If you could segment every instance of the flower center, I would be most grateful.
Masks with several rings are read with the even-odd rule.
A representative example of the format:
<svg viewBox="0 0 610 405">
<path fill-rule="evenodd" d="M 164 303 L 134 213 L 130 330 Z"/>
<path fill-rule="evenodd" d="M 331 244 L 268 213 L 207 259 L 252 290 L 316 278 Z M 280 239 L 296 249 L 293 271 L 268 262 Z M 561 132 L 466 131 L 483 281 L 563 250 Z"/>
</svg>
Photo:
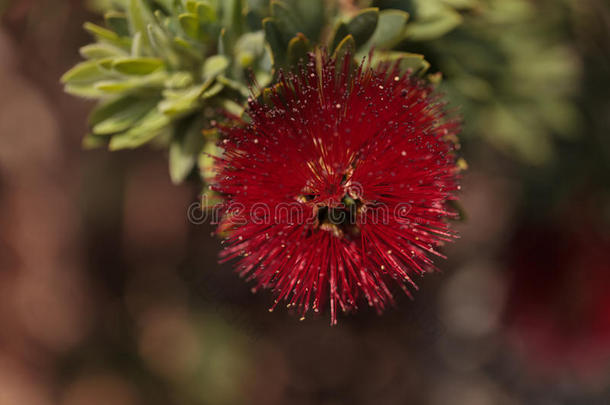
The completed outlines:
<svg viewBox="0 0 610 405">
<path fill-rule="evenodd" d="M 297 199 L 302 202 L 312 204 L 315 217 L 314 229 L 319 229 L 330 232 L 337 237 L 352 236 L 357 236 L 360 232 L 358 218 L 364 207 L 364 203 L 359 199 L 355 199 L 346 193 L 339 203 L 334 204 L 328 203 L 316 202 L 317 195 L 311 194 L 304 194 Z"/>
</svg>

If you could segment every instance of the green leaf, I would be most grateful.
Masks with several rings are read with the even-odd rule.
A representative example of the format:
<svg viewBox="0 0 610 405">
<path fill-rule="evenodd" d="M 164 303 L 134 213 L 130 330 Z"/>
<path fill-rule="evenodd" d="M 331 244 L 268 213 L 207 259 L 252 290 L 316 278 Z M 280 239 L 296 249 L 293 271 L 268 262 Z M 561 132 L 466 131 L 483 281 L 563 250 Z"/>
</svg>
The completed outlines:
<svg viewBox="0 0 610 405">
<path fill-rule="evenodd" d="M 143 75 L 147 75 L 159 69 L 163 66 L 163 60 L 155 58 L 124 58 L 113 61 L 113 69 L 120 73 L 128 75 L 135 75 L 139 76 Z"/>
<path fill-rule="evenodd" d="M 165 83 L 165 87 L 169 89 L 184 89 L 192 85 L 194 81 L 193 76 L 190 72 L 180 71 L 175 73 L 174 73 L 167 79 Z"/>
<path fill-rule="evenodd" d="M 229 88 L 238 91 L 243 97 L 247 97 L 251 94 L 247 86 L 238 81 L 230 79 L 224 76 L 221 75 L 216 77 L 216 80 L 223 85 Z"/>
<path fill-rule="evenodd" d="M 245 110 L 244 106 L 233 101 L 226 99 L 221 101 L 221 105 L 222 104 L 224 110 L 234 115 L 238 116 L 242 116 Z"/>
<path fill-rule="evenodd" d="M 276 69 L 281 66 L 285 65 L 286 59 L 286 50 L 281 38 L 281 34 L 277 25 L 274 20 L 270 18 L 263 19 L 263 25 L 265 33 L 265 38 L 271 49 L 271 56 L 274 68 Z"/>
<path fill-rule="evenodd" d="M 350 35 L 347 26 L 348 25 L 343 22 L 339 22 L 334 29 L 332 37 L 333 38 L 330 42 L 331 46 L 330 50 L 335 50 L 341 41 L 343 41 L 346 36 Z"/>
<path fill-rule="evenodd" d="M 282 44 L 286 44 L 298 33 L 304 31 L 300 20 L 296 14 L 294 9 L 290 8 L 283 2 L 276 0 L 271 0 L 271 13 L 278 30 Z"/>
<path fill-rule="evenodd" d="M 423 55 L 419 54 L 395 51 L 387 51 L 383 52 L 376 52 L 373 57 L 373 63 L 375 64 L 383 62 L 399 62 L 401 70 L 405 71 L 410 70 L 415 74 L 424 74 L 430 66 L 428 62 L 425 60 Z"/>
<path fill-rule="evenodd" d="M 109 28 L 120 36 L 127 36 L 130 34 L 129 29 L 129 23 L 125 14 L 125 13 L 114 11 L 108 11 L 104 16 L 107 27 Z"/>
<path fill-rule="evenodd" d="M 352 35 L 348 35 L 339 43 L 334 52 L 333 56 L 337 61 L 337 63 L 342 63 L 346 55 L 354 55 L 356 48 L 356 44 Z"/>
<path fill-rule="evenodd" d="M 246 18 L 247 24 L 251 31 L 263 30 L 262 29 L 262 20 L 263 18 L 260 13 L 254 10 L 249 10 L 246 15 Z"/>
<path fill-rule="evenodd" d="M 89 150 L 98 148 L 107 145 L 108 141 L 107 137 L 99 136 L 89 133 L 88 132 L 82 140 L 82 147 Z"/>
<path fill-rule="evenodd" d="M 224 86 L 222 83 L 218 82 L 211 87 L 202 94 L 200 98 L 205 99 L 211 98 L 215 96 L 221 92 L 223 90 Z"/>
<path fill-rule="evenodd" d="M 102 59 L 119 57 L 123 57 L 128 55 L 126 51 L 116 46 L 105 43 L 93 43 L 80 48 L 80 53 L 84 58 L 89 59 Z"/>
<path fill-rule="evenodd" d="M 320 37 L 320 34 L 325 25 L 326 19 L 325 20 L 324 0 L 309 0 L 305 1 L 301 0 L 285 0 L 286 3 L 289 9 L 293 10 L 293 14 L 296 15 L 299 22 L 299 31 L 305 35 L 310 41 L 318 41 Z"/>
<path fill-rule="evenodd" d="M 409 18 L 409 14 L 400 10 L 382 10 L 379 14 L 379 18 L 376 29 L 372 36 L 363 48 L 365 48 L 360 52 L 368 53 L 371 48 L 375 47 L 375 49 L 390 49 L 403 39 L 406 30 L 407 22 Z"/>
<path fill-rule="evenodd" d="M 164 100 L 159 105 L 159 110 L 164 114 L 171 117 L 183 116 L 197 110 L 201 105 L 201 99 L 205 91 L 208 89 L 212 82 L 211 79 L 205 83 L 197 85 L 181 90 L 167 90 L 163 92 Z"/>
<path fill-rule="evenodd" d="M 195 12 L 201 21 L 207 24 L 211 24 L 217 21 L 218 15 L 217 17 L 216 9 L 210 5 L 202 2 L 197 4 Z"/>
<path fill-rule="evenodd" d="M 379 8 L 368 8 L 361 11 L 348 22 L 347 27 L 348 31 L 354 38 L 357 47 L 359 47 L 366 43 L 372 36 L 376 29 L 379 17 Z"/>
<path fill-rule="evenodd" d="M 215 56 L 208 57 L 205 61 L 202 70 L 202 77 L 206 80 L 213 78 L 218 75 L 224 72 L 228 67 L 230 63 L 229 59 L 225 56 L 221 55 L 213 55 Z"/>
<path fill-rule="evenodd" d="M 222 28 L 219 34 L 218 42 L 217 47 L 218 45 L 218 54 L 227 55 L 229 54 L 230 50 L 230 46 L 227 35 L 227 31 L 226 28 Z"/>
<path fill-rule="evenodd" d="M 189 57 L 199 59 L 200 57 L 199 53 L 193 49 L 187 41 L 182 40 L 186 45 L 186 49 L 180 46 L 176 47 L 169 34 L 157 24 L 150 24 L 147 28 L 147 33 L 152 52 L 156 56 L 163 58 L 166 62 L 170 70 L 180 69 L 182 60 L 188 56 L 184 56 L 178 55 L 179 51 L 175 48 L 181 48 Z M 175 41 L 182 38 L 174 37 Z"/>
<path fill-rule="evenodd" d="M 88 99 L 96 99 L 104 96 L 106 94 L 99 90 L 92 84 L 68 84 L 64 86 L 64 91 L 69 94 L 80 97 Z"/>
<path fill-rule="evenodd" d="M 83 27 L 87 31 L 93 35 L 99 40 L 102 41 L 107 40 L 105 41 L 115 42 L 119 41 L 119 37 L 116 33 L 112 31 L 89 22 L 85 22 Z"/>
<path fill-rule="evenodd" d="M 107 80 L 98 82 L 95 84 L 95 88 L 109 94 L 116 94 L 128 92 L 134 92 L 138 91 L 143 94 L 151 93 L 151 90 L 156 97 L 158 91 L 164 86 L 164 82 L 167 80 L 168 76 L 166 72 L 160 71 L 144 76 L 135 76 L 131 78 L 122 80 Z"/>
<path fill-rule="evenodd" d="M 149 111 L 156 106 L 157 102 L 154 100 L 138 100 L 111 115 L 93 126 L 92 131 L 95 135 L 108 135 L 125 131 L 133 125 Z"/>
<path fill-rule="evenodd" d="M 126 108 L 132 104 L 138 101 L 138 99 L 132 96 L 124 96 L 103 103 L 97 106 L 92 112 L 89 117 L 89 126 L 92 127 L 114 115 Z"/>
<path fill-rule="evenodd" d="M 442 7 L 433 14 L 424 19 L 408 24 L 405 34 L 405 38 L 414 41 L 425 41 L 435 39 L 440 37 L 451 31 L 462 23 L 462 19 L 461 15 L 450 7 Z"/>
<path fill-rule="evenodd" d="M 228 29 L 230 34 L 239 37 L 243 33 L 243 29 L 245 17 L 244 12 L 244 4 L 243 0 L 221 0 L 222 8 L 222 26 Z"/>
<path fill-rule="evenodd" d="M 198 164 L 201 171 L 201 174 L 204 180 L 209 181 L 215 176 L 216 172 L 216 166 L 214 157 L 222 156 L 222 149 L 217 146 L 215 139 L 217 135 L 216 132 L 215 136 L 210 136 L 211 140 L 205 143 L 202 153 L 199 155 Z"/>
<path fill-rule="evenodd" d="M 249 67 L 255 63 L 265 52 L 265 35 L 263 31 L 256 31 L 258 32 L 247 33 L 241 36 L 236 42 L 233 53 L 236 61 L 238 62 L 240 66 L 244 68 Z"/>
<path fill-rule="evenodd" d="M 110 142 L 109 147 L 110 150 L 117 150 L 129 148 L 136 148 L 148 142 L 166 130 L 171 121 L 170 118 L 164 115 L 156 109 L 153 109 L 127 131 L 113 136 Z"/>
<path fill-rule="evenodd" d="M 179 21 L 182 28 L 186 35 L 195 40 L 200 40 L 201 31 L 200 29 L 200 25 L 198 17 L 194 14 L 181 14 L 179 17 Z"/>
<path fill-rule="evenodd" d="M 172 45 L 177 51 L 193 60 L 199 62 L 203 60 L 203 55 L 201 51 L 197 49 L 188 41 L 182 38 L 178 37 L 174 37 Z M 173 66 L 178 66 L 181 61 L 175 58 L 178 56 L 174 55 L 173 57 L 175 60 L 172 63 Z M 168 49 L 170 47 L 164 47 L 164 49 Z M 182 62 L 184 62 L 183 58 Z"/>
<path fill-rule="evenodd" d="M 196 0 L 186 0 L 186 4 L 185 7 L 187 12 L 194 14 L 196 13 L 198 1 Z"/>
<path fill-rule="evenodd" d="M 129 0 L 128 13 L 128 18 L 130 33 L 133 35 L 138 32 L 142 33 L 144 44 L 148 45 L 148 39 L 146 35 L 147 27 L 150 24 L 154 22 L 154 18 L 150 9 L 143 0 Z"/>
<path fill-rule="evenodd" d="M 142 57 L 144 54 L 142 35 L 142 32 L 138 32 L 133 35 L 131 49 L 131 56 L 138 58 L 138 57 Z"/>
<path fill-rule="evenodd" d="M 184 131 L 181 127 L 176 129 L 176 133 L 172 138 L 169 151 L 169 162 L 170 176 L 173 183 L 176 184 L 182 183 L 192 171 L 197 161 L 198 156 L 202 149 L 205 141 L 202 132 L 202 124 L 199 119 L 195 119 Z"/>
<path fill-rule="evenodd" d="M 114 77 L 112 73 L 102 67 L 101 61 L 94 60 L 79 63 L 63 75 L 60 80 L 65 84 L 80 84 L 89 83 Z"/>
<path fill-rule="evenodd" d="M 310 43 L 304 35 L 300 33 L 290 41 L 288 45 L 288 53 L 287 57 L 289 65 L 294 67 L 298 65 L 302 61 L 306 61 L 308 52 L 310 51 L 311 47 Z"/>
<path fill-rule="evenodd" d="M 175 0 L 156 0 L 157 3 L 164 9 L 166 13 L 170 13 L 173 10 L 174 6 Z"/>
</svg>

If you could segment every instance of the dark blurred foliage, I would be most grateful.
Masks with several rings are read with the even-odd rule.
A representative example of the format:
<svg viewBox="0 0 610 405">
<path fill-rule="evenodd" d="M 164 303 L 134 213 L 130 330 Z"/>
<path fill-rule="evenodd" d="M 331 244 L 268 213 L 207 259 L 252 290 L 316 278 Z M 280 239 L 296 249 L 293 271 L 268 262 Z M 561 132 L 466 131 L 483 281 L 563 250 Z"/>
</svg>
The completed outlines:
<svg viewBox="0 0 610 405">
<path fill-rule="evenodd" d="M 526 359 L 536 365 L 539 373 L 552 376 L 572 371 L 581 377 L 596 377 L 607 368 L 610 357 L 610 299 L 607 288 L 610 283 L 610 264 L 607 259 L 607 253 L 610 248 L 610 237 L 592 221 L 586 211 L 569 210 L 563 213 L 562 224 L 524 224 L 515 234 L 508 262 L 511 273 L 510 288 L 507 304 L 507 321 L 512 342 Z"/>
<path fill-rule="evenodd" d="M 531 1 L 534 12 L 523 47 L 551 35 L 580 70 L 568 94 L 543 86 L 545 79 L 507 87 L 538 102 L 523 107 L 531 117 L 521 123 L 536 136 L 530 124 L 549 99 L 566 104 L 582 118 L 567 137 L 545 124 L 544 142 L 553 152 L 549 159 L 522 160 L 513 148 L 487 139 L 485 124 L 467 125 L 490 118 L 468 114 L 464 152 L 471 168 L 464 177 L 462 203 L 469 217 L 458 226 L 463 238 L 445 250 L 450 259 L 441 265 L 445 272 L 422 278 L 414 302 L 398 294 L 398 306 L 381 317 L 367 310 L 340 319 L 337 327 L 329 328 L 327 314 L 301 322 L 287 311 L 266 312 L 272 298 L 265 293 L 253 295 L 228 265 L 219 266 L 215 258 L 220 243 L 210 236 L 211 226 L 189 224 L 186 208 L 197 198 L 197 185 L 172 186 L 162 154 L 147 150 L 115 153 L 80 150 L 89 104 L 64 94 L 57 78 L 79 59 L 77 48 L 90 40 L 81 28 L 83 21 L 98 19 L 79 1 L 35 0 L 3 1 L 0 34 L 0 188 L 0 405 L 262 404 L 607 404 L 610 400 L 610 371 L 602 356 L 608 355 L 608 240 L 610 213 L 610 7 L 602 0 L 573 0 L 548 13 L 553 1 Z M 491 52 L 508 37 L 481 38 L 466 23 L 477 18 L 476 12 L 464 11 L 464 24 L 437 43 L 411 46 L 429 48 L 432 65 L 441 68 L 454 40 L 467 50 L 489 40 Z M 484 69 L 504 73 L 506 60 L 484 62 Z M 448 68 L 446 86 L 454 86 Z M 536 52 L 527 55 L 536 64 Z M 482 109 L 493 105 L 478 101 Z"/>
</svg>

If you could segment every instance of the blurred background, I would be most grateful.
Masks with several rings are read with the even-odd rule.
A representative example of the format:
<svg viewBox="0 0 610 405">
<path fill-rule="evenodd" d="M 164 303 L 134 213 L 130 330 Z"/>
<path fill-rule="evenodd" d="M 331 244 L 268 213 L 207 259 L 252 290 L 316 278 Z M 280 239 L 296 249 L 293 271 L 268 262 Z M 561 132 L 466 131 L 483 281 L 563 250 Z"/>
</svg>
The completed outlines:
<svg viewBox="0 0 610 405">
<path fill-rule="evenodd" d="M 198 184 L 171 185 L 165 153 L 153 149 L 121 152 L 85 151 L 80 146 L 92 104 L 64 94 L 58 78 L 79 60 L 78 48 L 91 40 L 81 27 L 85 21 L 100 21 L 93 2 L 74 0 L 0 0 L 0 401 L 0 405 L 311 404 L 420 404 L 425 405 L 610 404 L 610 41 L 610 4 L 605 0 L 433 0 L 456 9 L 461 18 L 443 37 L 429 41 L 423 33 L 401 47 L 425 54 L 434 71 L 444 72 L 442 88 L 464 117 L 463 154 L 470 166 L 463 179 L 464 220 L 456 225 L 462 238 L 444 250 L 449 259 L 438 264 L 443 271 L 421 279 L 414 302 L 397 293 L 398 306 L 379 317 L 367 308 L 339 319 L 339 326 L 330 328 L 327 313 L 301 322 L 287 310 L 268 313 L 272 297 L 265 292 L 254 295 L 227 265 L 217 265 L 218 241 L 210 235 L 212 227 L 189 223 L 187 210 L 200 191 Z M 376 6 L 402 8 L 425 23 L 426 8 L 421 1 L 391 0 L 374 2 Z"/>
</svg>

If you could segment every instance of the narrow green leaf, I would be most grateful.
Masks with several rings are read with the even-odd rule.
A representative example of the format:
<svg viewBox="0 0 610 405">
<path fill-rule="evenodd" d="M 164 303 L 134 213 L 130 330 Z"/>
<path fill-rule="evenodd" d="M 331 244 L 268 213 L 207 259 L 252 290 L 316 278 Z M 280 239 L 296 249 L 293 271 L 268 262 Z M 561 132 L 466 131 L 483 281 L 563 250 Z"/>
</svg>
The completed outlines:
<svg viewBox="0 0 610 405">
<path fill-rule="evenodd" d="M 85 22 L 83 27 L 87 31 L 93 35 L 99 40 L 106 40 L 114 42 L 119 40 L 119 36 L 114 32 L 110 30 L 89 22 Z"/>
<path fill-rule="evenodd" d="M 350 55 L 355 56 L 356 44 L 352 35 L 348 35 L 340 42 L 334 51 L 333 56 L 337 61 L 338 63 L 342 63 L 344 59 L 345 55 Z"/>
<path fill-rule="evenodd" d="M 133 35 L 140 31 L 143 35 L 142 39 L 147 46 L 148 44 L 148 40 L 146 34 L 148 24 L 155 22 L 151 11 L 146 3 L 142 0 L 129 0 L 128 13 L 128 17 L 130 32 Z"/>
<path fill-rule="evenodd" d="M 204 180 L 209 181 L 215 176 L 216 172 L 216 166 L 215 157 L 221 156 L 223 152 L 222 149 L 217 146 L 216 142 L 217 132 L 210 135 L 210 140 L 205 143 L 202 153 L 199 155 L 198 164 L 202 176 Z"/>
<path fill-rule="evenodd" d="M 163 88 L 164 84 L 168 77 L 167 72 L 160 71 L 144 76 L 135 76 L 128 79 L 118 80 L 107 80 L 98 82 L 95 84 L 95 88 L 109 94 L 117 94 L 131 92 L 150 93 L 151 91 L 155 94 Z"/>
<path fill-rule="evenodd" d="M 299 33 L 289 42 L 288 47 L 288 53 L 287 57 L 289 65 L 293 67 L 297 66 L 301 61 L 307 61 L 307 55 L 311 48 L 310 43 L 304 35 Z"/>
<path fill-rule="evenodd" d="M 278 29 L 282 43 L 286 44 L 298 33 L 304 31 L 302 21 L 295 12 L 295 10 L 279 0 L 271 0 L 271 12 L 274 21 Z"/>
<path fill-rule="evenodd" d="M 245 110 L 244 106 L 233 101 L 232 100 L 224 99 L 221 103 L 223 107 L 224 110 L 234 115 L 238 116 L 242 116 Z"/>
<path fill-rule="evenodd" d="M 199 21 L 198 17 L 194 14 L 182 14 L 178 17 L 181 26 L 186 35 L 195 40 L 199 40 L 200 32 L 200 28 Z"/>
<path fill-rule="evenodd" d="M 282 66 L 286 64 L 286 50 L 281 38 L 281 34 L 274 20 L 270 18 L 263 19 L 263 25 L 265 33 L 265 38 L 270 47 L 271 51 L 271 56 L 274 68 L 277 69 Z"/>
<path fill-rule="evenodd" d="M 202 124 L 199 119 L 195 119 L 184 131 L 178 127 L 175 134 L 172 138 L 169 151 L 169 162 L 170 176 L 174 184 L 178 184 L 184 181 L 194 168 L 197 161 L 198 156 L 202 149 L 205 141 L 202 132 Z"/>
<path fill-rule="evenodd" d="M 100 59 L 120 57 L 124 57 L 128 55 L 124 50 L 116 46 L 105 43 L 93 43 L 80 48 L 80 53 L 84 58 L 89 59 Z"/>
<path fill-rule="evenodd" d="M 129 29 L 129 23 L 126 14 L 121 12 L 113 11 L 108 11 L 104 16 L 107 27 L 109 28 L 120 36 L 127 36 L 130 34 Z"/>
<path fill-rule="evenodd" d="M 229 88 L 238 91 L 243 97 L 247 97 L 251 94 L 247 86 L 238 81 L 230 79 L 224 76 L 220 75 L 216 77 L 216 80 L 220 83 Z"/>
<path fill-rule="evenodd" d="M 156 106 L 157 102 L 154 100 L 138 100 L 129 105 L 112 115 L 94 125 L 91 131 L 96 135 L 108 135 L 128 130 L 133 125 L 149 111 Z"/>
<path fill-rule="evenodd" d="M 99 90 L 92 84 L 68 84 L 64 86 L 64 91 L 69 94 L 83 98 L 90 99 L 97 99 L 104 96 L 106 94 Z"/>
<path fill-rule="evenodd" d="M 213 78 L 218 75 L 224 72 L 228 67 L 230 63 L 229 59 L 225 56 L 221 55 L 214 55 L 206 59 L 203 65 L 202 72 L 202 77 L 206 80 Z"/>
<path fill-rule="evenodd" d="M 116 98 L 112 100 L 104 102 L 96 107 L 92 112 L 89 117 L 89 126 L 92 127 L 105 120 L 138 101 L 138 99 L 132 96 L 123 96 L 125 97 Z"/>
<path fill-rule="evenodd" d="M 341 41 L 343 41 L 346 36 L 350 35 L 350 33 L 347 26 L 348 25 L 343 22 L 339 22 L 335 28 L 332 37 L 333 38 L 331 42 L 330 41 L 331 46 L 330 50 L 335 50 Z"/>
<path fill-rule="evenodd" d="M 60 80 L 65 84 L 78 84 L 89 83 L 114 77 L 112 73 L 102 67 L 101 61 L 93 60 L 79 63 L 63 75 Z"/>
<path fill-rule="evenodd" d="M 133 35 L 132 41 L 131 52 L 131 56 L 138 58 L 138 57 L 142 57 L 144 54 L 142 35 L 142 32 L 138 32 Z"/>
<path fill-rule="evenodd" d="M 221 92 L 225 86 L 221 83 L 217 82 L 211 87 L 202 94 L 200 98 L 205 99 L 211 98 L 215 96 Z"/>
<path fill-rule="evenodd" d="M 384 52 L 376 52 L 373 57 L 373 63 L 388 62 L 395 62 L 399 61 L 401 70 L 405 71 L 410 70 L 415 74 L 423 75 L 429 67 L 429 63 L 425 60 L 423 55 L 419 54 L 395 51 L 386 51 Z"/>
<path fill-rule="evenodd" d="M 244 4 L 243 0 L 221 0 L 222 10 L 222 26 L 230 30 L 228 33 L 235 36 L 234 40 L 243 33 L 243 29 L 245 17 L 244 10 Z"/>
<path fill-rule="evenodd" d="M 200 101 L 205 91 L 211 85 L 212 81 L 211 80 L 201 84 L 197 85 L 181 90 L 167 90 L 163 92 L 164 100 L 159 105 L 159 110 L 164 114 L 173 118 L 191 113 L 201 107 L 201 103 Z"/>
<path fill-rule="evenodd" d="M 113 136 L 110 142 L 109 147 L 110 150 L 117 150 L 129 148 L 135 148 L 148 142 L 166 130 L 171 121 L 169 117 L 165 116 L 156 109 L 153 109 L 127 131 Z"/>
<path fill-rule="evenodd" d="M 442 7 L 439 12 L 423 20 L 421 20 L 408 24 L 405 34 L 405 38 L 414 41 L 425 41 L 438 38 L 444 35 L 454 29 L 462 23 L 462 19 L 461 15 L 450 7 Z"/>
<path fill-rule="evenodd" d="M 147 75 L 159 69 L 163 66 L 163 60 L 155 58 L 124 58 L 113 61 L 113 69 L 120 73 L 130 75 Z"/>
</svg>

